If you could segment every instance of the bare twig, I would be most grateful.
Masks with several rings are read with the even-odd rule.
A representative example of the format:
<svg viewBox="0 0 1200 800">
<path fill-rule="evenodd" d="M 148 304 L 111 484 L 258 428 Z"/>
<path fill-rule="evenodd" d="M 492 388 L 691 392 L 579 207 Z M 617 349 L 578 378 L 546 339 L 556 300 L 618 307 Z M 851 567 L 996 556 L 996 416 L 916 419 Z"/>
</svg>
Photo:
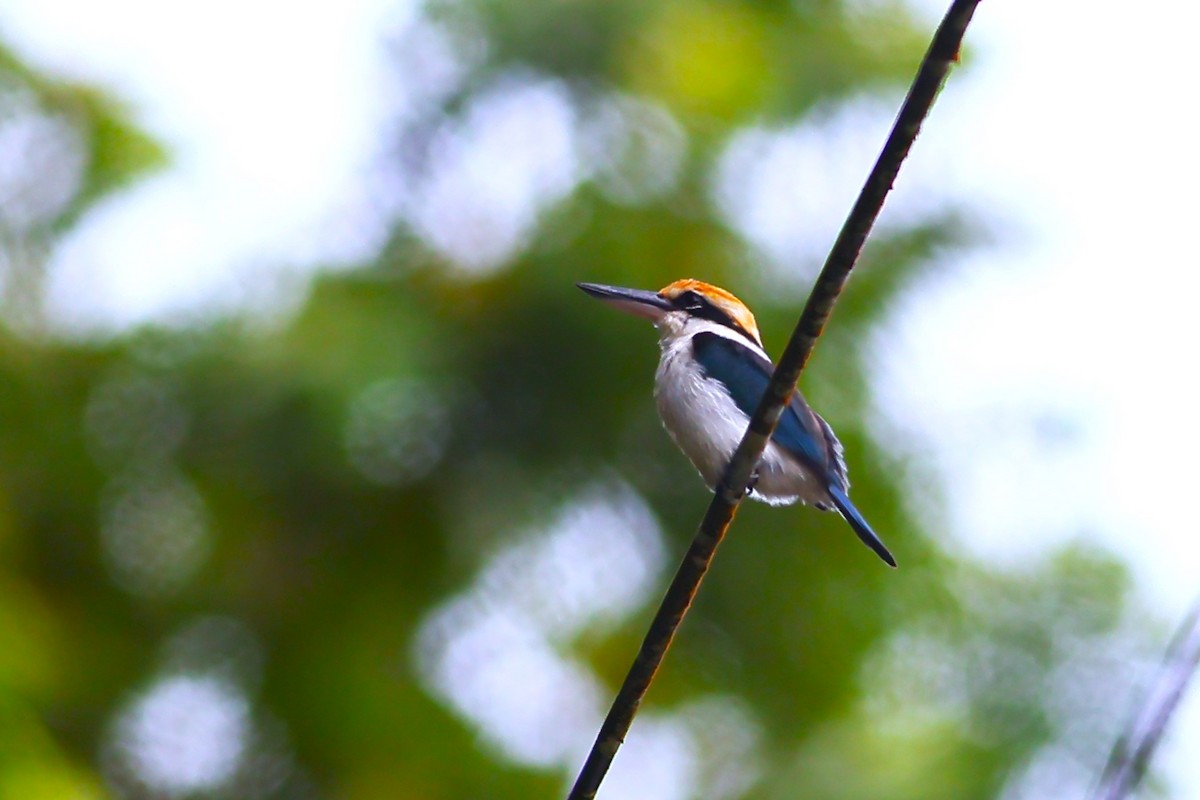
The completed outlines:
<svg viewBox="0 0 1200 800">
<path fill-rule="evenodd" d="M 965 30 L 980 0 L 955 0 L 938 28 L 884 146 L 832 248 L 802 314 L 765 393 L 686 554 L 669 587 L 569 795 L 568 800 L 588 800 L 595 795 L 678 628 L 745 493 L 745 489 L 816 342 L 825 325 L 900 168 L 944 80 L 957 58 Z"/>
<path fill-rule="evenodd" d="M 1095 800 L 1120 800 L 1129 796 L 1138 785 L 1171 717 L 1176 709 L 1200 662 L 1200 602 L 1182 624 L 1177 632 L 1154 682 L 1144 698 L 1127 731 L 1114 745 L 1094 796 Z"/>
</svg>

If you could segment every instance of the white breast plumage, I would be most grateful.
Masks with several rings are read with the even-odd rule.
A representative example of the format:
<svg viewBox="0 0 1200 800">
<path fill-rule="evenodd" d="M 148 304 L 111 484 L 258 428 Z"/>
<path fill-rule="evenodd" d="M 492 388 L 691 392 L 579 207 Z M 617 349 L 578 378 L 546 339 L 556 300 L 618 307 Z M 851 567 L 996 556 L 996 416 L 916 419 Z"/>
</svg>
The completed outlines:
<svg viewBox="0 0 1200 800">
<path fill-rule="evenodd" d="M 706 376 L 693 354 L 691 336 L 703 329 L 731 338 L 735 336 L 715 325 L 689 325 L 686 331 L 664 333 L 660 341 L 662 352 L 656 375 L 655 396 L 657 407 L 665 428 L 697 469 L 710 489 L 715 487 L 747 428 L 750 419 L 735 403 L 721 383 Z M 768 447 L 759 466 L 757 483 L 751 496 L 773 505 L 788 504 L 799 499 L 807 503 L 824 505 L 829 501 L 823 484 L 813 479 L 802 464 L 772 443 Z"/>
</svg>

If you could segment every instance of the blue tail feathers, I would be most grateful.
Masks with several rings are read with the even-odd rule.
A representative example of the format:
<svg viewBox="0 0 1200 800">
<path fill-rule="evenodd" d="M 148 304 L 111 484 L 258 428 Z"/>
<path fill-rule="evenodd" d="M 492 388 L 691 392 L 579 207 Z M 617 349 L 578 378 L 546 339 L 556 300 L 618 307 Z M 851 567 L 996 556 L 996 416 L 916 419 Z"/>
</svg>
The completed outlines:
<svg viewBox="0 0 1200 800">
<path fill-rule="evenodd" d="M 831 498 L 841 514 L 854 531 L 860 540 L 876 553 L 885 563 L 894 568 L 898 565 L 891 553 L 850 500 L 845 491 L 836 485 L 831 485 L 828 490 Z"/>
</svg>

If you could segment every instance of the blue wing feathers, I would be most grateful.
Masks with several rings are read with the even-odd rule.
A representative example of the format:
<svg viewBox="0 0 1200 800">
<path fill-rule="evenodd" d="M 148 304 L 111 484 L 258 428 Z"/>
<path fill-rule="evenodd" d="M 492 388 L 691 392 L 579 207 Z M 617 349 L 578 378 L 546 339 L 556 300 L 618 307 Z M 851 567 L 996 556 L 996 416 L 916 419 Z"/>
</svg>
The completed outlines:
<svg viewBox="0 0 1200 800">
<path fill-rule="evenodd" d="M 831 484 L 835 484 L 844 492 L 848 491 L 849 487 L 848 473 L 844 455 L 844 448 L 826 421 L 815 412 L 810 412 L 818 424 L 826 442 L 829 455 L 828 472 Z"/>
<path fill-rule="evenodd" d="M 694 355 L 708 377 L 719 381 L 726 386 L 738 407 L 749 417 L 753 414 L 769 383 L 774 366 L 759 354 L 726 337 L 711 333 L 700 333 L 693 337 Z M 837 440 L 822 420 L 813 413 L 796 392 L 782 415 L 772 438 L 775 443 L 799 457 L 806 463 L 828 474 L 832 481 L 844 481 L 845 470 L 840 457 L 840 445 L 832 446 Z"/>
<path fill-rule="evenodd" d="M 847 496 L 849 485 L 842 446 L 827 423 L 808 406 L 796 392 L 788 408 L 784 410 L 771 440 L 826 476 L 829 497 L 861 541 L 892 567 L 896 567 L 896 560 Z M 753 414 L 769 383 L 774 366 L 759 353 L 726 337 L 703 331 L 693 337 L 693 354 L 709 378 L 720 381 L 729 391 L 736 405 L 749 417 Z"/>
</svg>

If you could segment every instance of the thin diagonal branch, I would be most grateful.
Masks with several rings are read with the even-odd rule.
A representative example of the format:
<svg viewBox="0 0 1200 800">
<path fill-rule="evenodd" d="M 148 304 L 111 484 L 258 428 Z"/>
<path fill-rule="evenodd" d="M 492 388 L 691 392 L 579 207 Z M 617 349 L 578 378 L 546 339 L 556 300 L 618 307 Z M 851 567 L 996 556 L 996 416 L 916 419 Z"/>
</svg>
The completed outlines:
<svg viewBox="0 0 1200 800">
<path fill-rule="evenodd" d="M 1200 664 L 1200 602 L 1185 620 L 1176 634 L 1156 678 L 1126 732 L 1114 746 L 1094 796 L 1095 800 L 1121 800 L 1129 796 L 1137 787 L 1161 738 L 1189 683 Z"/>
<path fill-rule="evenodd" d="M 669 587 L 569 795 L 568 800 L 591 800 L 595 795 L 686 612 L 739 505 L 755 468 L 824 326 L 916 136 L 958 54 L 965 31 L 979 0 L 955 0 L 938 28 L 884 146 L 825 263 L 807 303 L 763 397 L 688 550 Z"/>
</svg>

